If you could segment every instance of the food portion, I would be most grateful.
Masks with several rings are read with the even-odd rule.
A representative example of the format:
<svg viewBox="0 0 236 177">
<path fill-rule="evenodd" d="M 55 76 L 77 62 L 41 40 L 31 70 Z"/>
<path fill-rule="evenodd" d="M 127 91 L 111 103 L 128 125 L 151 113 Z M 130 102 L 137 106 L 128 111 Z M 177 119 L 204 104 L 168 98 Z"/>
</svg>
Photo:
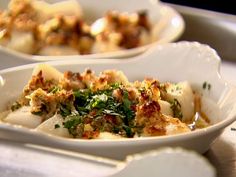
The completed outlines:
<svg viewBox="0 0 236 177">
<path fill-rule="evenodd" d="M 122 13 L 115 11 L 108 11 L 105 17 L 100 19 L 93 23 L 91 27 L 91 34 L 95 36 L 96 41 L 93 48 L 94 52 L 104 52 L 115 51 L 123 49 L 131 49 L 137 47 L 142 46 L 146 44 L 151 43 L 151 25 L 146 12 L 145 11 L 141 11 L 137 13 L 131 13 L 133 14 L 126 13 Z"/>
<path fill-rule="evenodd" d="M 0 12 L 0 27 L 1 33 L 0 40 L 0 44 L 8 48 L 25 53 L 31 54 L 48 55 L 60 55 L 83 54 L 89 54 L 95 38 L 90 33 L 90 28 L 82 19 L 82 12 L 78 3 L 73 0 L 62 2 L 55 4 L 48 4 L 44 1 L 24 0 L 12 0 L 9 5 L 7 10 Z"/>
<path fill-rule="evenodd" d="M 67 71 L 63 73 L 48 65 L 44 64 L 39 64 L 34 70 L 31 78 L 28 83 L 24 88 L 20 97 L 12 104 L 8 114 L 2 118 L 2 122 L 7 123 L 24 126 L 38 131 L 69 138 L 96 139 L 108 139 L 127 138 L 157 136 L 170 135 L 189 132 L 193 130 L 189 125 L 194 123 L 198 129 L 208 126 L 210 122 L 206 115 L 201 110 L 201 99 L 200 95 L 194 92 L 187 81 L 177 83 L 165 82 L 161 82 L 153 78 L 146 78 L 142 81 L 130 82 L 122 71 L 112 70 L 104 70 L 97 76 L 91 69 L 87 69 L 83 72 L 77 72 Z M 196 114 L 201 116 L 195 120 Z"/>
<path fill-rule="evenodd" d="M 76 0 L 63 1 L 52 4 L 37 0 L 11 0 L 6 10 L 0 12 L 0 45 L 24 53 L 38 55 L 80 55 L 115 51 L 125 49 L 129 49 L 145 45 L 152 42 L 152 26 L 147 13 L 143 11 L 131 13 L 113 11 L 109 11 L 103 15 L 105 16 L 93 22 L 86 22 L 83 18 L 83 12 L 80 6 Z"/>
</svg>

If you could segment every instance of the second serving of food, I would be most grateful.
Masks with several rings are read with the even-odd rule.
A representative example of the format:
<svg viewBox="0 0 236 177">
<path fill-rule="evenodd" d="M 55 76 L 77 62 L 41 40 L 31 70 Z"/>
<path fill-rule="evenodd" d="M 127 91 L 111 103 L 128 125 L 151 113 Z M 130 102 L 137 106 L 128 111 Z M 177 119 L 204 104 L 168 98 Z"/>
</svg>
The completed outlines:
<svg viewBox="0 0 236 177">
<path fill-rule="evenodd" d="M 43 1 L 33 0 L 11 0 L 7 9 L 0 11 L 0 45 L 18 51 L 25 53 L 37 55 L 79 55 L 99 53 L 121 50 L 122 49 L 130 49 L 145 45 L 153 42 L 152 31 L 152 25 L 149 19 L 146 11 L 142 11 L 130 13 L 114 11 L 107 11 L 103 17 L 92 22 L 86 22 L 83 18 L 83 13 L 81 8 L 77 1 L 74 0 L 66 1 L 54 4 L 49 4 Z"/>
<path fill-rule="evenodd" d="M 73 138 L 94 139 L 98 138 L 103 139 L 126 138 L 170 135 L 189 132 L 201 128 L 207 127 L 211 123 L 206 115 L 202 110 L 201 103 L 201 95 L 195 92 L 187 81 L 177 83 L 165 82 L 161 82 L 154 78 L 146 78 L 142 81 L 130 82 L 122 71 L 112 70 L 104 70 L 98 76 L 90 69 L 80 72 L 67 71 L 63 73 L 48 65 L 40 64 L 34 70 L 31 78 L 28 83 L 24 88 L 21 95 L 1 117 L 2 122 L 27 127 L 39 131 L 63 137 Z M 210 84 L 203 84 L 204 89 L 210 89 Z"/>
</svg>

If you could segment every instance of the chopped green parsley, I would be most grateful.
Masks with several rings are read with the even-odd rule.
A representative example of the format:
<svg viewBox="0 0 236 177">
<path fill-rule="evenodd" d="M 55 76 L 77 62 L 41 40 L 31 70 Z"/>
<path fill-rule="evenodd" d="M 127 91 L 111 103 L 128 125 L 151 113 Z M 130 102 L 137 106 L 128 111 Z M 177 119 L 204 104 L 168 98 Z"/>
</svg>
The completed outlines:
<svg viewBox="0 0 236 177">
<path fill-rule="evenodd" d="M 59 124 L 55 124 L 54 127 L 55 129 L 60 128 L 60 125 Z"/>
<path fill-rule="evenodd" d="M 179 100 L 175 99 L 169 104 L 171 104 L 171 108 L 173 112 L 173 116 L 176 118 L 182 119 L 183 115 L 181 109 L 181 104 L 177 101 Z"/>
<path fill-rule="evenodd" d="M 205 91 L 205 89 L 210 90 L 211 88 L 211 84 L 209 84 L 209 83 L 205 81 L 202 86 Z"/>
<path fill-rule="evenodd" d="M 65 118 L 64 127 L 68 129 L 71 134 L 76 137 L 81 136 L 81 132 L 85 131 L 84 127 L 80 125 L 87 123 L 91 125 L 93 129 L 101 131 L 110 131 L 114 133 L 123 134 L 127 137 L 133 137 L 134 133 L 132 128 L 134 125 L 135 112 L 132 110 L 132 106 L 136 104 L 128 99 L 128 91 L 122 88 L 122 85 L 118 84 L 113 84 L 108 89 L 96 91 L 92 91 L 91 89 L 78 90 L 74 91 L 74 98 L 75 96 L 74 106 L 76 113 L 72 113 L 71 108 L 65 105 L 61 105 L 60 114 Z M 122 96 L 122 100 L 118 101 L 113 95 L 113 91 L 116 89 L 121 89 Z"/>
</svg>

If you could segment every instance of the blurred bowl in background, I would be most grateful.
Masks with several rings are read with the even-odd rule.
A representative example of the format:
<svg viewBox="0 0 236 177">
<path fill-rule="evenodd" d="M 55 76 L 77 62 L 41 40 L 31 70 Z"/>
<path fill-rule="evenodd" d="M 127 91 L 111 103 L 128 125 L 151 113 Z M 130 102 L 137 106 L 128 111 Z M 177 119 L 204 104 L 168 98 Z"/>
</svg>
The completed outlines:
<svg viewBox="0 0 236 177">
<path fill-rule="evenodd" d="M 157 1 L 148 1 L 144 0 L 138 1 L 133 0 L 129 1 L 122 0 L 118 1 L 114 0 L 107 0 L 103 1 L 98 5 L 92 0 L 78 0 L 78 1 L 83 12 L 79 14 L 85 21 L 89 22 L 93 22 L 98 19 L 103 17 L 106 12 L 110 10 L 116 10 L 120 12 L 135 12 L 141 10 L 146 10 L 151 23 L 153 25 L 152 32 L 153 42 L 142 46 L 130 49 L 125 49 L 116 51 L 101 53 L 78 55 L 47 56 L 33 55 L 27 54 L 20 52 L 1 46 L 0 47 L 0 52 L 1 64 L 0 69 L 18 65 L 36 62 L 55 60 L 80 59 L 103 58 L 123 58 L 132 57 L 136 55 L 141 54 L 149 48 L 156 45 L 167 43 L 175 41 L 181 35 L 184 30 L 185 26 L 184 20 L 180 14 L 172 8 Z M 7 4 L 6 1 L 0 1 L 0 9 L 5 9 Z M 58 52 L 65 50 L 58 47 Z M 70 52 L 70 49 L 65 51 Z M 70 1 L 74 3 L 75 0 Z M 54 1 L 47 1 L 50 2 L 56 2 Z M 61 1 L 55 1 L 61 3 Z"/>
</svg>

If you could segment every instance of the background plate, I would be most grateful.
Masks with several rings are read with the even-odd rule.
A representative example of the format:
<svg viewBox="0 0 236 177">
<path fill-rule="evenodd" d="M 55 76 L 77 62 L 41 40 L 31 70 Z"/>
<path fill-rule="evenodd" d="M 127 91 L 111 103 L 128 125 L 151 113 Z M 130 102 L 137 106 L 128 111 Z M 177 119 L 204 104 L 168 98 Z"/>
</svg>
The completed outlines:
<svg viewBox="0 0 236 177">
<path fill-rule="evenodd" d="M 135 48 L 134 49 L 122 50 L 114 52 L 86 55 L 60 56 L 43 56 L 31 55 L 20 53 L 4 47 L 0 47 L 0 54 L 1 62 L 0 69 L 38 61 L 60 60 L 67 59 L 80 59 L 103 58 L 125 58 L 137 55 L 145 51 L 149 48 L 156 45 L 170 42 L 174 41 L 179 38 L 183 31 L 185 26 L 184 21 L 181 15 L 170 6 L 159 3 L 152 1 L 140 0 L 141 1 L 132 0 L 128 2 L 125 0 L 103 0 L 102 3 L 99 3 L 99 7 L 93 0 L 78 0 L 82 7 L 84 13 L 89 15 L 85 15 L 85 19 L 91 20 L 92 19 L 96 19 L 103 16 L 104 13 L 108 10 L 115 10 L 132 12 L 138 10 L 147 9 L 151 21 L 155 27 L 155 33 L 158 37 L 157 41 L 151 44 Z M 0 9 L 6 7 L 6 1 L 0 1 Z"/>
</svg>

